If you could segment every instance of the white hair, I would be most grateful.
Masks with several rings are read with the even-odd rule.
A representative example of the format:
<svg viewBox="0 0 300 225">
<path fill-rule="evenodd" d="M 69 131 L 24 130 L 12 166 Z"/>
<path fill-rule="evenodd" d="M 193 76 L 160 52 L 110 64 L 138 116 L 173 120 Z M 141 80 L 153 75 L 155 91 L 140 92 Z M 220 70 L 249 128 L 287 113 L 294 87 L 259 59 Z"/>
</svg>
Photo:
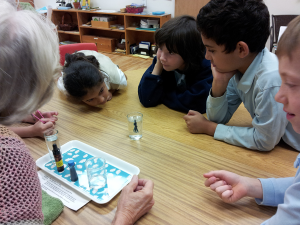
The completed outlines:
<svg viewBox="0 0 300 225">
<path fill-rule="evenodd" d="M 1 0 L 0 3 L 0 123 L 6 125 L 12 124 L 22 120 L 27 115 L 31 113 L 49 101 L 53 93 L 54 87 L 54 80 L 60 71 L 59 58 L 59 46 L 58 37 L 56 33 L 54 25 L 38 14 L 30 11 L 24 10 L 18 11 L 14 3 Z"/>
</svg>

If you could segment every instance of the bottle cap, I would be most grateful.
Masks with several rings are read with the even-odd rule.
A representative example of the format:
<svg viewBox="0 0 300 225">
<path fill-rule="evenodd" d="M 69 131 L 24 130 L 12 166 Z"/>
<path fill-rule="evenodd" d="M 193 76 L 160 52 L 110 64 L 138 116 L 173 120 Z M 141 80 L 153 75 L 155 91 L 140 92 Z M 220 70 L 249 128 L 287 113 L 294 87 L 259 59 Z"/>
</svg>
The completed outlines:
<svg viewBox="0 0 300 225">
<path fill-rule="evenodd" d="M 58 154 L 59 149 L 56 144 L 53 144 L 53 154 Z"/>
<path fill-rule="evenodd" d="M 72 159 L 68 161 L 68 165 L 70 166 L 74 166 L 74 164 L 75 164 L 73 159 Z"/>
</svg>

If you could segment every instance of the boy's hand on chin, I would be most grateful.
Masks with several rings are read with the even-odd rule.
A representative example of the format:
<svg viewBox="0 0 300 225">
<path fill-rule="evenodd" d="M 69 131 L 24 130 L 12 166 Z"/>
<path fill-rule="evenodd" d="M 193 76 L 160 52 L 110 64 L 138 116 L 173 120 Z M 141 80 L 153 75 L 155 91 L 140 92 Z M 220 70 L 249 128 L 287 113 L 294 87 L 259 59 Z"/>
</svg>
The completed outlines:
<svg viewBox="0 0 300 225">
<path fill-rule="evenodd" d="M 221 72 L 217 71 L 216 67 L 214 67 L 211 63 L 211 68 L 214 80 L 223 81 L 221 82 L 226 82 L 227 85 L 229 81 L 237 72 L 237 70 L 232 71 L 228 72 Z"/>
<path fill-rule="evenodd" d="M 212 97 L 221 97 L 226 91 L 226 89 L 231 78 L 235 75 L 237 71 L 223 72 L 225 73 L 217 71 L 216 69 L 217 68 L 212 65 L 211 64 L 211 68 L 213 76 L 213 80 L 211 94 Z"/>
</svg>

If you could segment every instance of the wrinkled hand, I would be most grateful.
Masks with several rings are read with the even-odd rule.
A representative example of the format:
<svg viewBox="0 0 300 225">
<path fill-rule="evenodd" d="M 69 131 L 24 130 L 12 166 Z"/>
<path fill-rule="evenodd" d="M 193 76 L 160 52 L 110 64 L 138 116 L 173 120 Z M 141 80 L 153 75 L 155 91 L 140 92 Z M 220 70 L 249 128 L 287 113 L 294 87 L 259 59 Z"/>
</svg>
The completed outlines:
<svg viewBox="0 0 300 225">
<path fill-rule="evenodd" d="M 58 120 L 58 118 L 56 117 L 58 114 L 59 113 L 55 111 L 51 111 L 49 112 L 41 112 L 44 118 L 47 118 L 54 122 Z M 28 115 L 27 117 L 22 120 L 22 122 L 31 123 L 33 124 L 39 121 L 39 120 L 34 117 L 34 119 L 32 115 Z M 36 115 L 39 118 L 41 119 L 41 116 L 37 111 L 32 114 Z"/>
<path fill-rule="evenodd" d="M 219 171 L 212 171 L 207 173 L 203 175 L 207 179 L 205 182 L 205 186 L 209 187 L 218 194 L 218 195 L 223 201 L 227 203 L 231 203 L 235 202 L 244 197 L 247 196 L 258 198 L 262 198 L 262 189 L 260 181 L 257 179 L 245 177 L 236 174 L 231 172 L 221 170 Z"/>
<path fill-rule="evenodd" d="M 54 111 L 49 111 L 51 112 L 41 112 L 44 118 L 48 118 L 49 119 L 53 122 L 57 121 L 58 120 L 57 115 L 58 117 L 58 112 Z M 38 112 L 35 112 L 35 116 L 36 114 L 40 119 L 40 116 Z"/>
<path fill-rule="evenodd" d="M 49 119 L 42 119 L 43 122 L 47 122 L 44 124 L 40 121 L 36 122 L 35 124 L 31 126 L 32 137 L 44 137 L 44 133 L 47 132 L 47 131 L 55 128 L 55 122 L 48 118 Z"/>
<path fill-rule="evenodd" d="M 134 224 L 139 218 L 150 210 L 154 204 L 153 193 L 154 183 L 150 180 L 142 179 L 138 179 L 138 176 L 134 175 L 130 183 L 125 187 L 123 189 L 118 202 L 116 214 L 112 224 Z"/>
</svg>

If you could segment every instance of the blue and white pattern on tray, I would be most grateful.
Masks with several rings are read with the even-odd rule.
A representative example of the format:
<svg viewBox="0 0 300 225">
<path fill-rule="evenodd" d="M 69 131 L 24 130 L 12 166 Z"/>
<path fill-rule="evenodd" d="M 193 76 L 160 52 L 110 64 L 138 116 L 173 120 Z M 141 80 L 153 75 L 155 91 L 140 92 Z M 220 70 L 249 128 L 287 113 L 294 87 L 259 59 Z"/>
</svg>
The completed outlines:
<svg viewBox="0 0 300 225">
<path fill-rule="evenodd" d="M 52 161 L 47 162 L 44 166 L 48 169 L 52 171 L 57 176 L 59 176 L 78 187 L 83 191 L 98 199 L 103 201 L 108 198 L 117 191 L 119 191 L 121 186 L 122 186 L 133 177 L 129 174 L 123 171 L 118 168 L 106 163 L 107 178 L 107 182 L 106 186 L 100 189 L 90 189 L 89 187 L 87 175 L 85 165 L 86 160 L 90 158 L 95 157 L 77 148 L 73 148 L 62 154 L 62 156 L 65 170 L 63 172 L 59 173 L 56 168 L 56 165 L 51 162 Z M 79 179 L 75 182 L 70 181 L 70 172 L 68 167 L 68 163 L 67 163 L 70 159 L 74 159 L 76 171 Z"/>
</svg>

